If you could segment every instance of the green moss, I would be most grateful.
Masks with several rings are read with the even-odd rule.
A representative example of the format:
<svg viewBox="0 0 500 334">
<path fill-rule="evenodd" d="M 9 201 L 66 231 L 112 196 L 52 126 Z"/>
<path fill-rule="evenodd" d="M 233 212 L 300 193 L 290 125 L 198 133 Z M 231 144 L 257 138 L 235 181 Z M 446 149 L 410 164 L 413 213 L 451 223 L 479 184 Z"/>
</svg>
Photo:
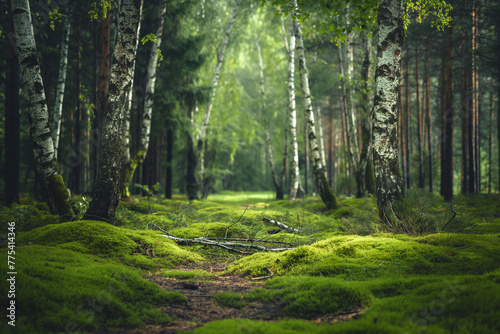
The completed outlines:
<svg viewBox="0 0 500 334">
<path fill-rule="evenodd" d="M 245 307 L 245 303 L 243 301 L 243 295 L 238 293 L 232 292 L 223 292 L 225 293 L 220 293 L 213 296 L 211 297 L 216 301 L 222 306 L 233 308 L 241 309 L 241 308 Z"/>
<path fill-rule="evenodd" d="M 48 178 L 48 190 L 50 193 L 51 200 L 54 202 L 49 204 L 52 208 L 51 213 L 59 215 L 64 221 L 68 221 L 72 219 L 74 215 L 73 211 L 69 202 L 69 195 L 63 179 L 61 175 L 55 174 Z"/>
<path fill-rule="evenodd" d="M 77 221 L 72 222 L 46 226 L 32 230 L 18 237 L 18 243 L 25 245 L 29 243 L 36 245 L 56 246 L 62 249 L 67 249 L 86 254 L 96 255 L 107 258 L 118 259 L 126 264 L 144 269 L 153 270 L 163 267 L 169 268 L 179 264 L 193 262 L 201 260 L 201 256 L 179 248 L 173 241 L 161 236 L 158 232 L 148 231 L 137 231 L 116 227 L 106 223 L 94 221 Z M 154 258 L 152 255 L 151 250 L 154 250 Z"/>
<path fill-rule="evenodd" d="M 137 272 L 124 266 L 96 256 L 80 254 L 73 251 L 50 246 L 36 245 L 22 246 L 18 245 L 16 249 L 16 267 L 17 271 L 16 290 L 16 312 L 17 316 L 16 327 L 20 333 L 38 333 L 71 331 L 92 329 L 104 325 L 109 327 L 118 326 L 141 326 L 146 322 L 166 323 L 171 321 L 170 317 L 156 308 L 162 305 L 185 303 L 185 297 L 175 292 L 164 292 L 157 285 L 147 282 L 140 277 Z M 7 291 L 6 280 L 2 280 L 0 284 L 2 291 Z M 0 265 L 2 271 L 7 272 L 5 260 Z M 5 307 L 8 301 L 4 298 L 1 306 Z M 2 250 L 2 255 L 6 257 L 6 251 Z"/>
</svg>

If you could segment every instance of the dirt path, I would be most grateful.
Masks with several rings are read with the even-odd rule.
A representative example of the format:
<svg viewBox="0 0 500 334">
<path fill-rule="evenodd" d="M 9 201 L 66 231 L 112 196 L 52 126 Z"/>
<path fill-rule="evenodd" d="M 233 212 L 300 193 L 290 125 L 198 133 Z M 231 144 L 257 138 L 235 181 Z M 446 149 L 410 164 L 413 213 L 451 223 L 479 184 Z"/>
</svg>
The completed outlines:
<svg viewBox="0 0 500 334">
<path fill-rule="evenodd" d="M 168 334 L 177 333 L 187 330 L 192 330 L 214 320 L 243 318 L 257 320 L 278 320 L 281 316 L 281 309 L 275 304 L 268 304 L 252 302 L 243 308 L 239 309 L 220 306 L 216 301 L 211 298 L 215 294 L 226 292 L 246 293 L 264 285 L 265 281 L 254 281 L 235 275 L 216 276 L 191 279 L 183 279 L 169 278 L 157 275 L 152 275 L 144 278 L 156 284 L 166 291 L 177 291 L 187 297 L 187 303 L 183 305 L 168 306 L 164 308 L 165 312 L 176 319 L 173 323 L 165 325 L 148 325 L 140 329 L 108 329 L 102 328 L 94 334 L 150 334 Z M 311 321 L 317 323 L 330 323 L 348 320 L 360 314 L 359 310 L 354 310 L 345 314 L 327 315 Z M 221 268 L 224 264 L 204 262 L 195 266 L 191 265 L 177 268 L 178 270 L 203 269 L 210 272 L 211 268 Z"/>
</svg>

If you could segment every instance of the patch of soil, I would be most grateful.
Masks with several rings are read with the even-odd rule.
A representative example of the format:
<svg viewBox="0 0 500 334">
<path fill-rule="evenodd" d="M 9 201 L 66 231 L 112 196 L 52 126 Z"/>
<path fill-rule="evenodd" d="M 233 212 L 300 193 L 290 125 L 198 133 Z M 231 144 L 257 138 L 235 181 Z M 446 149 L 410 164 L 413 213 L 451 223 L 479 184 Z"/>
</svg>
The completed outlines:
<svg viewBox="0 0 500 334">
<path fill-rule="evenodd" d="M 253 281 L 239 276 L 231 275 L 199 278 L 190 280 L 171 278 L 153 274 L 143 278 L 158 285 L 166 291 L 177 291 L 187 297 L 187 303 L 183 305 L 166 306 L 162 309 L 169 315 L 176 319 L 173 323 L 161 325 L 148 325 L 140 329 L 113 329 L 101 328 L 94 334 L 144 334 L 148 333 L 157 334 L 171 334 L 194 329 L 205 324 L 216 320 L 242 318 L 257 320 L 278 320 L 282 317 L 280 304 L 270 304 L 253 302 L 240 309 L 221 306 L 210 297 L 216 294 L 229 291 L 243 294 L 262 286 L 264 281 Z M 356 309 L 346 313 L 333 315 L 325 315 L 312 321 L 316 323 L 333 323 L 339 321 L 349 320 L 359 315 L 363 311 Z M 224 263 L 205 262 L 197 265 L 183 266 L 176 268 L 180 270 L 199 269 L 204 269 L 209 272 L 226 269 Z"/>
</svg>

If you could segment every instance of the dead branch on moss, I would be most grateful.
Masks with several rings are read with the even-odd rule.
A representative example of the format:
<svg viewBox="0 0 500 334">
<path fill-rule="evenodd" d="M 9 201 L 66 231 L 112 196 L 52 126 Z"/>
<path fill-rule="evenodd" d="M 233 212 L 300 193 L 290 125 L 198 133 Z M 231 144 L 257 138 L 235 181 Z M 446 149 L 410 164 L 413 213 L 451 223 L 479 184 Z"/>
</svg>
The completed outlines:
<svg viewBox="0 0 500 334">
<path fill-rule="evenodd" d="M 274 274 L 273 273 L 268 267 L 264 267 L 263 269 L 267 271 L 270 275 L 259 277 L 252 278 L 252 280 L 259 280 L 263 279 L 272 278 Z"/>
<path fill-rule="evenodd" d="M 271 224 L 272 224 L 290 233 L 300 233 L 300 231 L 299 230 L 285 224 L 281 222 L 278 222 L 274 220 L 264 217 L 263 217 L 260 219 L 266 223 Z"/>
<path fill-rule="evenodd" d="M 246 248 L 255 249 L 266 252 L 273 251 L 284 251 L 293 249 L 295 248 L 269 248 L 253 244 L 238 243 L 230 242 L 219 242 L 202 237 L 198 238 L 186 239 L 178 238 L 173 236 L 165 235 L 161 235 L 167 238 L 172 240 L 181 245 L 185 245 L 198 244 L 209 246 L 214 246 L 218 247 L 234 252 L 245 255 L 253 253 L 249 252 L 245 252 L 233 247 L 239 247 Z"/>
<path fill-rule="evenodd" d="M 175 237 L 174 235 L 163 229 L 156 225 L 157 224 L 151 223 L 151 225 L 152 225 L 161 231 L 165 233 L 170 236 Z"/>
<path fill-rule="evenodd" d="M 466 228 L 462 229 L 458 231 L 455 232 L 457 233 L 462 232 L 466 230 L 470 229 L 476 226 L 476 224 L 474 224 Z"/>
<path fill-rule="evenodd" d="M 257 239 L 245 238 L 209 238 L 211 237 L 207 238 L 206 239 L 214 241 L 225 241 L 223 242 L 230 241 L 239 241 L 243 242 L 260 243 L 270 243 L 283 244 L 288 245 L 292 247 L 294 246 L 294 244 L 289 242 L 274 240 Z"/>
<path fill-rule="evenodd" d="M 454 214 L 451 218 L 441 229 L 441 230 L 445 230 L 443 229 L 456 217 L 457 213 L 453 208 L 453 206 L 450 202 L 450 206 L 451 210 Z"/>
</svg>

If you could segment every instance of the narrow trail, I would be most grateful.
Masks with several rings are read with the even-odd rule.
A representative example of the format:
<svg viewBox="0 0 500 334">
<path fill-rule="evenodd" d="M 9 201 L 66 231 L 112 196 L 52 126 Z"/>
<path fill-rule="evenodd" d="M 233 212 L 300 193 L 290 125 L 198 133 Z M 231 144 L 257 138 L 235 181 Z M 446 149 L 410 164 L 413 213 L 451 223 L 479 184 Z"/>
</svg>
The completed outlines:
<svg viewBox="0 0 500 334">
<path fill-rule="evenodd" d="M 218 302 L 212 299 L 213 295 L 224 292 L 247 293 L 259 287 L 263 287 L 265 281 L 253 281 L 237 275 L 225 275 L 185 279 L 171 278 L 153 274 L 143 278 L 156 284 L 162 289 L 169 291 L 176 291 L 186 296 L 188 302 L 183 305 L 165 306 L 162 310 L 175 319 L 173 323 L 156 325 L 147 325 L 143 328 L 137 329 L 113 329 L 101 328 L 94 334 L 171 334 L 194 329 L 216 320 L 242 318 L 256 320 L 278 320 L 282 318 L 282 305 L 278 303 L 261 303 L 253 302 L 240 309 L 221 306 Z M 344 314 L 324 315 L 311 321 L 317 323 L 331 323 L 348 320 L 357 317 L 361 312 L 358 308 Z M 204 262 L 197 264 L 191 264 L 187 266 L 180 266 L 175 269 L 189 271 L 195 269 L 202 269 L 208 272 L 222 271 L 227 263 L 217 262 Z"/>
</svg>

